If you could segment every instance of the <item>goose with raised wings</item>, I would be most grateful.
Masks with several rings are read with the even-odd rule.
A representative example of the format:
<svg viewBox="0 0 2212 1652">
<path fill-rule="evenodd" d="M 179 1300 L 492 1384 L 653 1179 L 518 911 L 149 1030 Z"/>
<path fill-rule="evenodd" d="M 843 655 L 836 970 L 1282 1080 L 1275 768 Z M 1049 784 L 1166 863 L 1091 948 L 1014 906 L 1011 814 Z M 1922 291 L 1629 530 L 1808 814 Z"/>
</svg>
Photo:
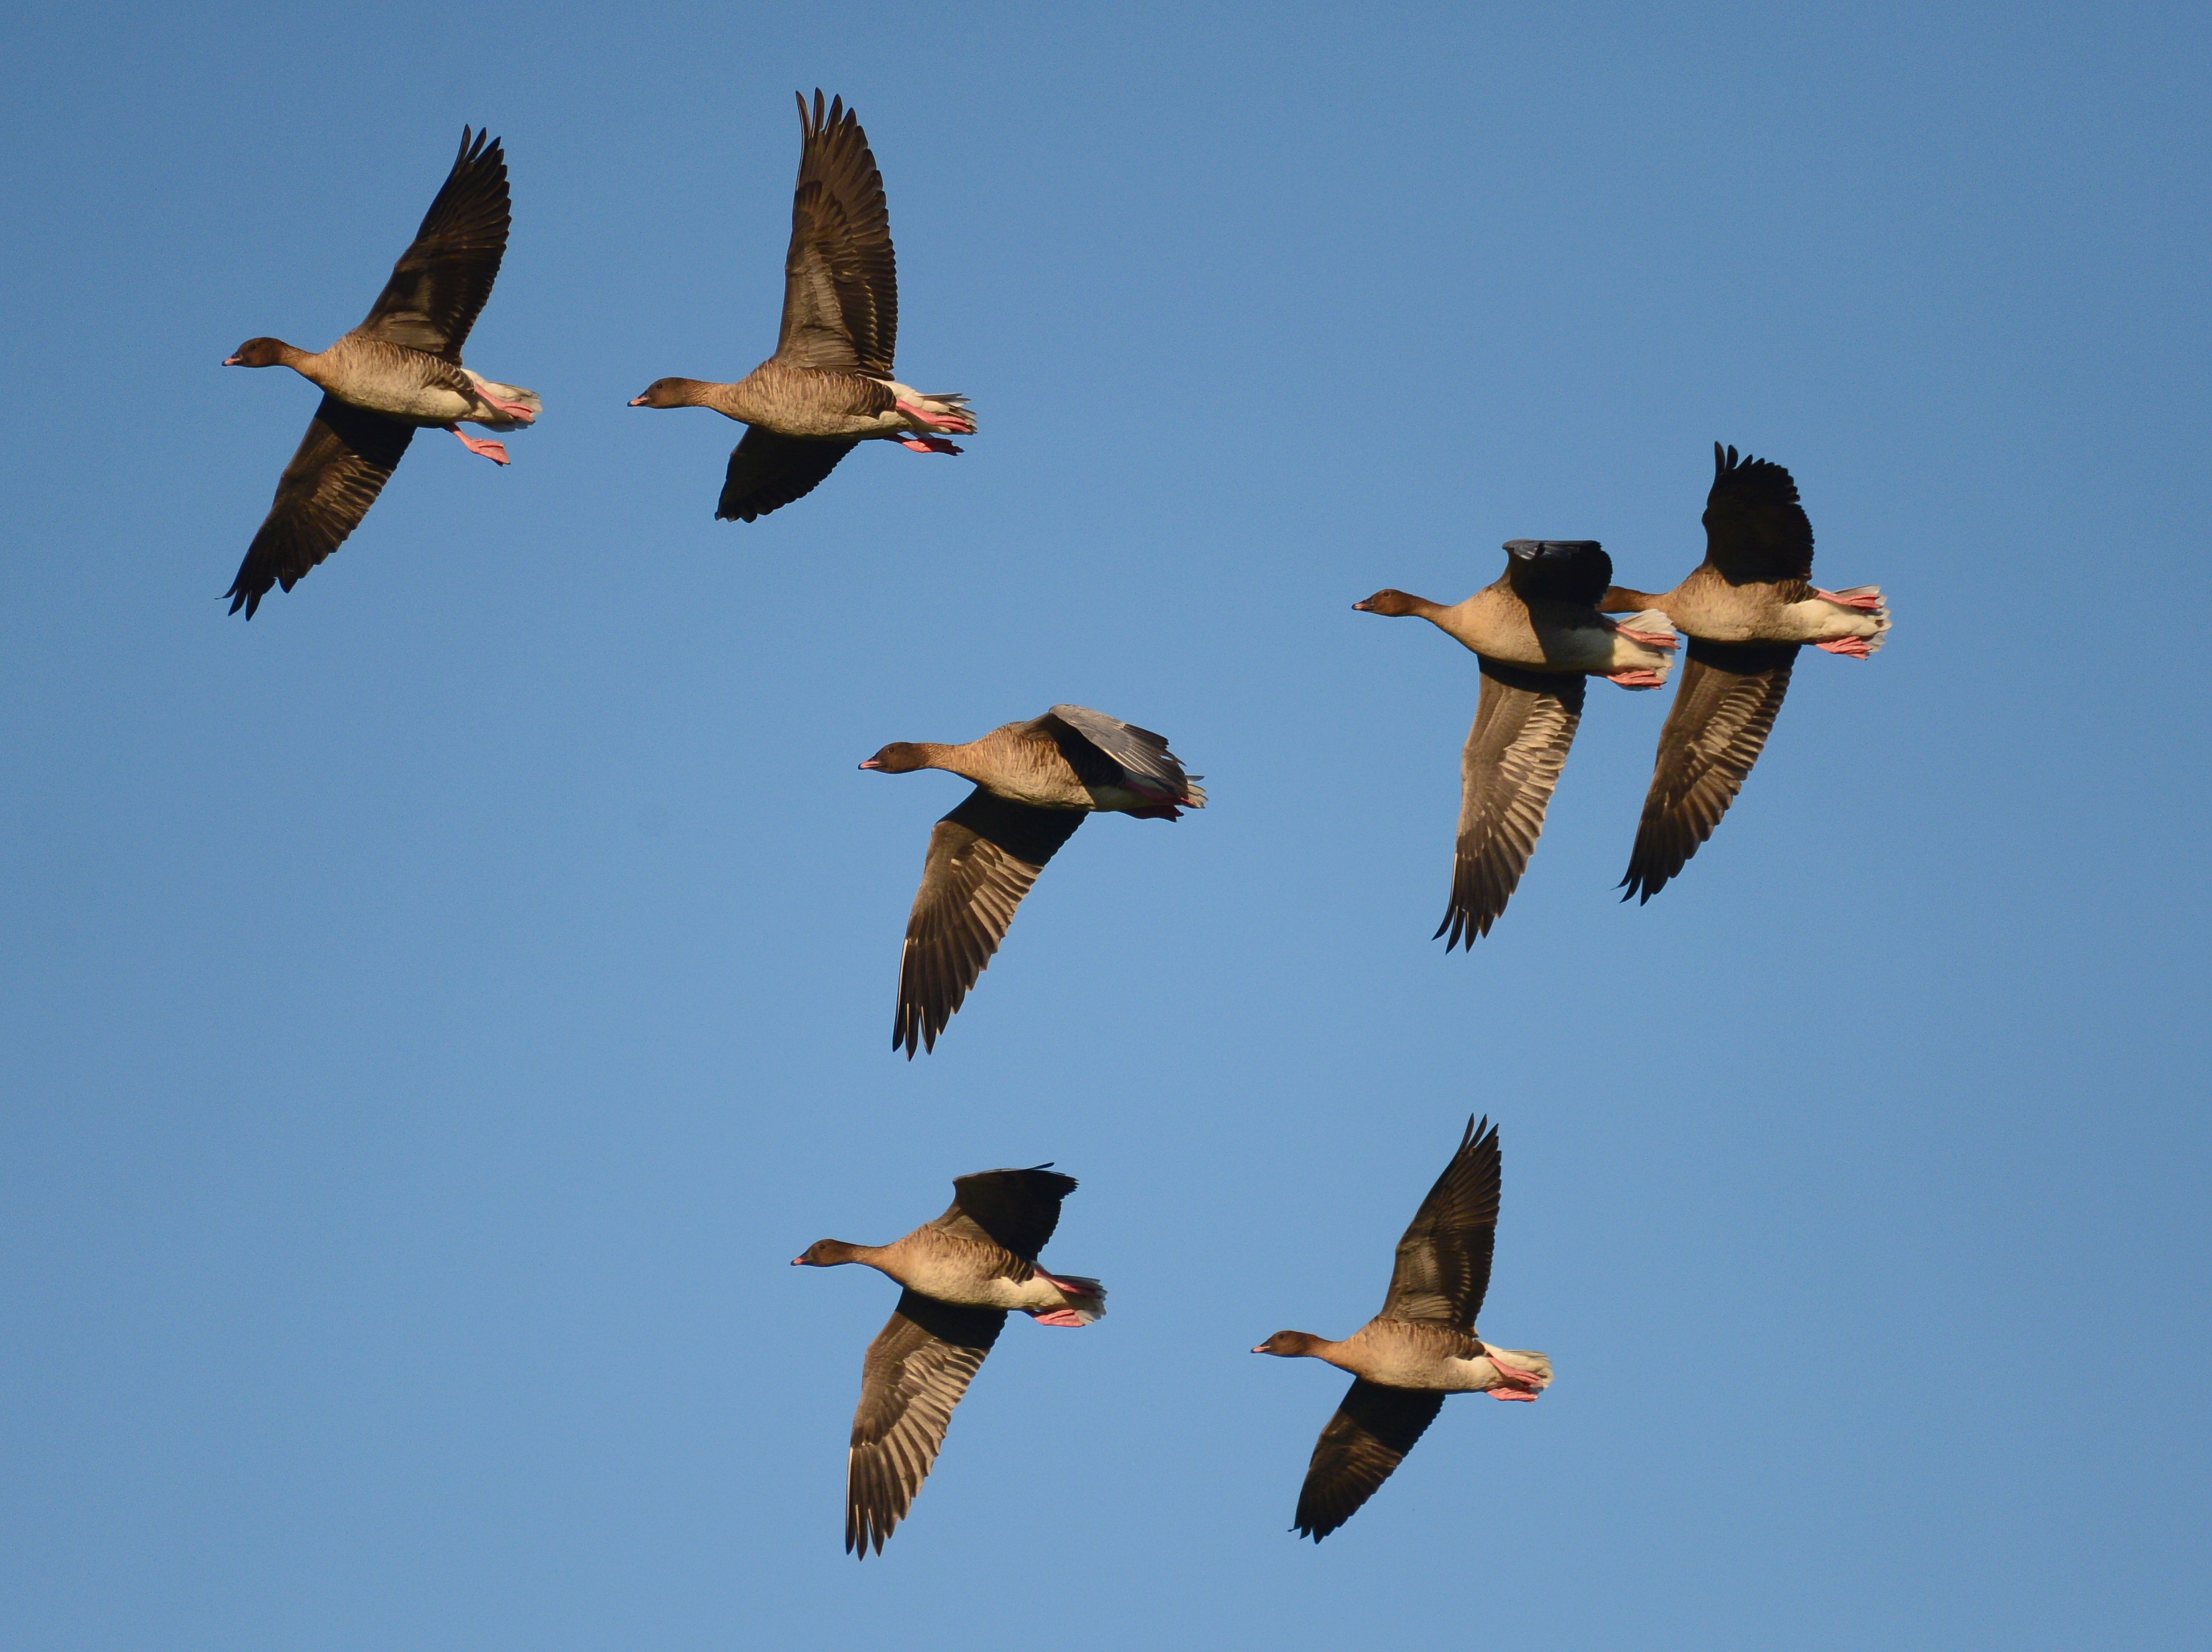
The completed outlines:
<svg viewBox="0 0 2212 1652">
<path fill-rule="evenodd" d="M 1705 558 L 1679 586 L 1661 595 L 1613 586 L 1598 604 L 1604 612 L 1661 610 L 1689 640 L 1676 696 L 1662 730 L 1653 773 L 1623 884 L 1626 898 L 1649 899 L 1678 874 L 1718 825 L 1765 746 L 1802 645 L 1863 660 L 1881 648 L 1892 622 L 1879 586 L 1822 590 L 1810 582 L 1814 537 L 1791 474 L 1780 465 L 1715 443 L 1715 474 L 1702 519 L 1708 538 Z"/>
<path fill-rule="evenodd" d="M 289 590 L 340 546 L 363 519 L 419 428 L 443 428 L 455 434 L 467 450 L 505 466 L 509 459 L 503 443 L 471 437 L 459 428 L 465 422 L 503 433 L 532 422 L 543 409 L 535 392 L 486 379 L 462 365 L 462 347 L 491 290 L 503 258 L 511 220 L 507 170 L 500 141 L 465 127 L 458 155 L 417 231 L 364 321 L 321 352 L 308 352 L 270 336 L 248 339 L 222 365 L 291 367 L 325 392 L 226 596 L 251 619 L 272 585 Z"/>
<path fill-rule="evenodd" d="M 704 406 L 749 427 L 730 457 L 716 519 L 751 521 L 810 494 L 862 440 L 890 439 L 915 452 L 954 454 L 963 451 L 939 433 L 973 434 L 976 422 L 964 395 L 922 393 L 896 380 L 893 367 L 898 319 L 896 264 L 881 176 L 857 116 L 836 98 L 826 109 L 817 88 L 811 112 L 801 94 L 802 152 L 794 196 L 782 317 L 775 353 L 738 382 L 720 384 L 679 377 L 656 380 L 629 405 L 657 408 Z"/>
<path fill-rule="evenodd" d="M 1382 1310 L 1352 1336 L 1338 1342 L 1300 1331 L 1279 1331 L 1251 1351 L 1285 1357 L 1314 1357 L 1353 1374 L 1354 1381 L 1317 1441 L 1297 1502 L 1295 1530 L 1317 1542 L 1350 1518 L 1389 1477 L 1437 1416 L 1448 1393 L 1486 1392 L 1497 1400 L 1533 1401 L 1553 1381 L 1552 1363 L 1545 1353 L 1496 1346 L 1478 1336 L 1476 1324 L 1490 1279 L 1500 1194 L 1501 1159 L 1496 1127 L 1470 1119 L 1455 1153 L 1431 1189 L 1398 1244 L 1389 1290 Z"/>
<path fill-rule="evenodd" d="M 793 1266 L 831 1266 L 854 1262 L 875 1268 L 904 1287 L 893 1315 L 866 1350 L 848 1453 L 845 1549 L 862 1558 L 877 1552 L 906 1515 L 942 1447 L 954 1411 L 1012 1312 L 1023 1312 L 1042 1326 L 1080 1327 L 1104 1316 L 1105 1288 L 1097 1279 L 1048 1272 L 1036 1260 L 1056 1227 L 1063 1199 L 1079 1184 L 1048 1164 L 1029 1168 L 997 1169 L 955 1178 L 955 1201 L 941 1216 L 884 1247 L 823 1239 L 793 1260 Z"/>
<path fill-rule="evenodd" d="M 1352 605 L 1358 611 L 1426 619 L 1478 656 L 1481 677 L 1478 709 L 1462 753 L 1462 801 L 1449 902 L 1436 934 L 1469 948 L 1500 916 L 1528 865 L 1580 720 L 1588 676 L 1596 675 L 1628 689 L 1656 688 L 1665 682 L 1676 642 L 1674 626 L 1656 610 L 1616 623 L 1595 607 L 1611 581 L 1612 562 L 1597 541 L 1513 539 L 1505 543 L 1508 567 L 1498 580 L 1451 607 L 1389 587 Z"/>
</svg>

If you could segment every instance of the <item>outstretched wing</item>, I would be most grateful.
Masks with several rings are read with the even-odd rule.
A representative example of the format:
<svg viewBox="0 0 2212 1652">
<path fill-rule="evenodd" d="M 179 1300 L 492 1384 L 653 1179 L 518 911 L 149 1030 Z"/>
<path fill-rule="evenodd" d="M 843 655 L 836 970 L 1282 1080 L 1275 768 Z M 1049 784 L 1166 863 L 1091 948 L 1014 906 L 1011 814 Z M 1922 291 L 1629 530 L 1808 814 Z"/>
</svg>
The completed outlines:
<svg viewBox="0 0 2212 1652">
<path fill-rule="evenodd" d="M 1578 726 L 1587 682 L 1580 674 L 1529 672 L 1484 658 L 1478 710 L 1462 752 L 1462 795 L 1450 903 L 1436 934 L 1448 937 L 1446 951 L 1486 934 L 1504 910 L 1534 851 L 1547 806 Z"/>
<path fill-rule="evenodd" d="M 1489 1282 L 1500 1198 L 1501 1158 L 1497 1130 L 1485 1119 L 1480 1125 L 1470 1119 L 1455 1154 L 1430 1190 L 1397 1246 L 1391 1284 L 1380 1316 L 1395 1320 L 1437 1322 L 1473 1333 Z"/>
<path fill-rule="evenodd" d="M 1161 788 L 1194 807 L 1203 805 L 1205 793 L 1192 783 L 1198 777 L 1188 775 L 1170 750 L 1167 738 L 1085 708 L 1055 703 L 1039 724 L 1054 720 L 1112 761 L 1133 780 Z"/>
<path fill-rule="evenodd" d="M 1717 827 L 1760 754 L 1787 690 L 1798 644 L 1723 644 L 1690 638 L 1677 695 L 1661 735 L 1655 769 L 1622 886 L 1629 896 L 1645 902 L 1678 873 Z"/>
<path fill-rule="evenodd" d="M 280 584 L 287 591 L 340 545 L 365 516 L 410 442 L 415 428 L 325 396 L 277 486 L 272 507 L 252 542 L 228 592 L 233 614 L 242 605 L 249 620 L 272 585 Z"/>
<path fill-rule="evenodd" d="M 500 142 L 465 128 L 459 154 L 410 246 L 396 266 L 358 332 L 391 343 L 428 352 L 458 364 L 466 337 L 491 291 L 503 258 L 510 222 L 507 172 Z"/>
<path fill-rule="evenodd" d="M 847 1489 L 846 1550 L 865 1558 L 872 1547 L 876 1553 L 906 1514 L 941 1448 L 952 1412 L 1005 1325 L 1006 1311 L 945 1304 L 908 1290 L 865 1355 L 862 1389 L 851 1434 Z"/>
<path fill-rule="evenodd" d="M 1024 1260 L 1033 1263 L 1056 1227 L 1063 1199 L 1079 1185 L 1075 1178 L 1050 1170 L 1048 1164 L 1026 1169 L 999 1169 L 956 1177 L 954 1203 L 932 1225 L 961 1236 L 995 1244 Z"/>
<path fill-rule="evenodd" d="M 1085 811 L 1038 808 L 1003 799 L 979 787 L 933 829 L 921 883 L 910 914 L 902 956 L 893 1041 L 911 1060 L 918 1045 L 929 1050 L 1004 938 L 1018 905 L 1047 862 L 1082 823 Z"/>
<path fill-rule="evenodd" d="M 731 453 L 715 519 L 752 521 L 805 495 L 822 482 L 858 442 L 790 439 L 752 425 Z"/>
<path fill-rule="evenodd" d="M 1445 1396 L 1442 1392 L 1394 1389 L 1355 1378 L 1339 1408 L 1319 1436 L 1297 1502 L 1295 1530 L 1317 1542 L 1347 1521 L 1389 1477 L 1437 1414 Z"/>
<path fill-rule="evenodd" d="M 1790 473 L 1778 464 L 1748 457 L 1739 461 L 1736 450 L 1715 443 L 1716 475 L 1703 518 L 1708 538 L 1706 560 L 1730 584 L 1809 580 L 1814 550 L 1814 534 Z"/>
<path fill-rule="evenodd" d="M 802 155 L 793 201 L 793 231 L 787 258 L 787 288 L 776 358 L 817 369 L 856 371 L 886 378 L 892 374 L 897 322 L 896 267 L 881 179 L 856 116 L 835 100 L 825 115 L 818 88 L 811 116 L 803 94 L 798 98 L 803 129 Z"/>
</svg>

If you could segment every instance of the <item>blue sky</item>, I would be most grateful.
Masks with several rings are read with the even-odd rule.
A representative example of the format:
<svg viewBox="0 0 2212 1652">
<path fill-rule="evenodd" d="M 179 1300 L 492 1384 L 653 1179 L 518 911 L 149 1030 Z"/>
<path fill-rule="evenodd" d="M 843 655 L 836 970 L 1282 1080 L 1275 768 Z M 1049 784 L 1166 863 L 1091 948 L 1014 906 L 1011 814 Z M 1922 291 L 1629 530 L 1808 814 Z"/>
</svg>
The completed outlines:
<svg viewBox="0 0 2212 1652">
<path fill-rule="evenodd" d="M 2207 1613 L 2205 811 L 2207 25 L 2195 9 L 1648 7 L 1275 12 L 599 9 L 27 9 L 0 36 L 12 346 L 0 410 L 13 597 L 0 616 L 0 1638 L 21 1648 L 200 1649 L 1287 1646 L 1445 1637 L 1544 1648 L 2191 1645 Z M 1829 584 L 1881 583 L 1898 627 L 1871 665 L 1808 655 L 1765 756 L 1713 843 L 1647 908 L 1614 902 L 1667 697 L 1596 686 L 1537 854 L 1509 913 L 1469 957 L 1428 940 L 1443 905 L 1474 662 L 1431 629 L 1348 611 L 1381 584 L 1453 601 L 1495 574 L 1509 536 L 1598 538 L 1628 582 L 1662 587 L 1693 563 L 1716 438 L 1793 469 Z M 506 139 L 515 229 L 469 363 L 545 398 L 506 472 L 425 439 L 340 554 L 245 626 L 219 600 L 314 401 L 302 381 L 216 366 L 253 333 L 319 346 L 360 319 L 441 179 L 465 120 Z M 737 377 L 773 347 L 802 87 L 855 103 L 884 173 L 902 273 L 901 376 L 974 397 L 983 428 L 957 461 L 863 450 L 812 497 L 750 527 L 711 519 L 732 425 L 623 405 L 655 376 Z M 1046 1262 L 1108 1281 L 1113 1315 L 1081 1333 L 1010 1326 L 886 1555 L 857 1567 L 840 1550 L 843 1442 L 887 1280 L 786 1266 L 813 1238 L 885 1239 L 941 1210 L 956 1173 L 1052 1159 L 1081 1180 Z M 854 771 L 885 740 L 963 738 L 1065 699 L 1167 732 L 1214 802 L 1182 823 L 1095 821 L 1054 861 L 937 1054 L 908 1065 L 888 1048 L 898 942 L 928 829 L 959 783 Z M 1338 1374 L 1244 1351 L 1279 1327 L 1344 1335 L 1381 1303 L 1393 1242 L 1473 1111 L 1503 1121 L 1504 1212 L 1485 1331 L 1558 1364 L 1536 1406 L 1455 1400 L 1389 1485 L 1318 1551 L 1285 1529 Z"/>
</svg>

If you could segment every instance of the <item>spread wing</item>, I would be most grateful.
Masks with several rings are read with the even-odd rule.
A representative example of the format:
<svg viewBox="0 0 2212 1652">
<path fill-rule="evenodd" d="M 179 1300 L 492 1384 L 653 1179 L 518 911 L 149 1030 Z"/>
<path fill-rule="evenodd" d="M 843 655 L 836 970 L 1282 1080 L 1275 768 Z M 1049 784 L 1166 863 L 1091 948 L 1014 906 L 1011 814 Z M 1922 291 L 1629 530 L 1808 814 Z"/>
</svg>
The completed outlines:
<svg viewBox="0 0 2212 1652">
<path fill-rule="evenodd" d="M 880 175 L 858 119 L 837 99 L 825 115 L 818 88 L 811 116 L 803 94 L 799 100 L 803 131 L 802 155 L 793 201 L 793 231 L 787 258 L 787 287 L 776 359 L 817 369 L 857 371 L 887 378 L 892 374 L 897 321 L 895 259 Z"/>
<path fill-rule="evenodd" d="M 1501 1163 L 1497 1129 L 1485 1119 L 1480 1125 L 1470 1120 L 1457 1151 L 1427 1194 L 1397 1247 L 1391 1284 L 1380 1317 L 1442 1323 L 1472 1333 L 1489 1283 L 1499 1203 Z"/>
<path fill-rule="evenodd" d="M 1004 938 L 1018 905 L 1047 862 L 1082 823 L 1085 811 L 1037 808 L 1000 799 L 981 787 L 937 823 L 932 834 L 922 878 L 909 918 L 902 955 L 893 1042 L 912 1058 L 918 1044 L 929 1050 Z"/>
<path fill-rule="evenodd" d="M 408 248 L 357 332 L 460 362 L 463 343 L 490 293 L 503 258 L 510 222 L 507 171 L 500 143 L 465 127 L 459 154 Z"/>
<path fill-rule="evenodd" d="M 845 1549 L 865 1558 L 872 1547 L 876 1553 L 906 1514 L 942 1446 L 951 1413 L 1005 1325 L 1006 1311 L 945 1304 L 908 1290 L 865 1355 L 861 1394 L 854 1416 L 848 1456 Z"/>
<path fill-rule="evenodd" d="M 715 519 L 752 521 L 805 495 L 822 482 L 858 442 L 789 439 L 751 425 L 731 454 Z"/>
<path fill-rule="evenodd" d="M 1462 752 L 1462 796 L 1450 903 L 1436 935 L 1449 936 L 1446 951 L 1487 933 L 1518 884 L 1542 829 L 1544 816 L 1577 727 L 1587 683 L 1582 674 L 1527 672 L 1484 658 L 1478 710 Z"/>
<path fill-rule="evenodd" d="M 1189 800 L 1191 806 L 1202 806 L 1205 796 L 1170 750 L 1166 738 L 1090 709 L 1068 704 L 1055 704 L 1037 724 L 1048 726 L 1054 722 L 1085 741 L 1121 768 L 1132 780 L 1165 790 L 1179 801 Z"/>
<path fill-rule="evenodd" d="M 1626 894 L 1645 902 L 1680 872 L 1717 826 L 1761 752 L 1787 690 L 1798 644 L 1722 644 L 1690 638 L 1677 695 L 1661 735 L 1655 769 L 1623 884 Z"/>
<path fill-rule="evenodd" d="M 1445 1396 L 1443 1392 L 1393 1389 L 1355 1378 L 1339 1408 L 1319 1436 L 1297 1502 L 1295 1530 L 1317 1542 L 1350 1518 L 1389 1477 L 1437 1414 Z"/>
<path fill-rule="evenodd" d="M 1056 1227 L 1063 1199 L 1079 1185 L 1075 1178 L 1052 1171 L 1048 1164 L 1027 1169 L 997 1169 L 955 1178 L 955 1202 L 933 1225 L 961 1236 L 996 1244 L 1023 1260 L 1033 1263 Z"/>
<path fill-rule="evenodd" d="M 362 519 L 410 442 L 415 428 L 349 405 L 325 394 L 279 482 L 271 509 L 252 542 L 228 592 L 233 614 L 243 604 L 249 621 L 271 586 L 280 583 L 286 591 L 338 547 Z"/>
<path fill-rule="evenodd" d="M 1809 580 L 1813 558 L 1814 534 L 1790 472 L 1778 464 L 1747 457 L 1739 461 L 1735 449 L 1715 444 L 1716 475 L 1703 518 L 1707 534 L 1707 560 L 1729 584 Z"/>
</svg>

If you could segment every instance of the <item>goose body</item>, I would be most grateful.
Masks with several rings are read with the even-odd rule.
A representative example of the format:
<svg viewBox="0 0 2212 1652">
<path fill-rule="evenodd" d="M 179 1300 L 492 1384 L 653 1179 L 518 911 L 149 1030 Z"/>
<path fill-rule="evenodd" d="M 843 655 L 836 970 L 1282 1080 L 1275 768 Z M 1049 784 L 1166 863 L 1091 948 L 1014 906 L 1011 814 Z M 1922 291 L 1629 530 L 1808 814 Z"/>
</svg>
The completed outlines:
<svg viewBox="0 0 2212 1652">
<path fill-rule="evenodd" d="M 831 1266 L 855 1263 L 876 1268 L 903 1286 L 896 1312 L 867 1349 L 848 1453 L 845 1549 L 862 1558 L 876 1552 L 907 1514 L 943 1444 L 951 1414 L 1013 1311 L 1048 1327 L 1082 1327 L 1104 1316 L 1105 1288 L 1093 1278 L 1049 1274 L 1036 1260 L 1057 1225 L 1061 1201 L 1079 1183 L 1047 1166 L 1000 1169 L 955 1178 L 955 1200 L 944 1214 L 885 1247 L 859 1245 L 833 1239 L 819 1241 L 793 1260 L 793 1266 Z"/>
<path fill-rule="evenodd" d="M 1317 1358 L 1352 1374 L 1355 1381 L 1317 1441 L 1297 1503 L 1295 1530 L 1317 1542 L 1346 1521 L 1381 1485 L 1436 1417 L 1449 1393 L 1486 1392 L 1502 1400 L 1533 1401 L 1553 1381 L 1552 1363 L 1543 1353 L 1491 1345 L 1474 1328 L 1490 1278 L 1500 1194 L 1501 1162 L 1496 1127 L 1470 1119 L 1456 1152 L 1431 1189 L 1398 1244 L 1390 1286 L 1382 1310 L 1352 1336 L 1338 1342 L 1301 1331 L 1279 1331 L 1252 1351 L 1281 1357 Z"/>
<path fill-rule="evenodd" d="M 535 392 L 489 380 L 470 369 L 424 351 L 357 332 L 349 332 L 323 351 L 310 353 L 275 339 L 276 364 L 288 367 L 347 404 L 419 428 L 441 428 L 459 422 L 472 422 L 501 432 L 524 428 L 543 408 Z M 252 341 L 238 353 L 242 359 L 260 341 Z M 261 365 L 236 357 L 238 365 Z"/>
<path fill-rule="evenodd" d="M 856 115 L 835 99 L 825 112 L 818 88 L 811 111 L 801 95 L 802 149 L 787 259 L 785 303 L 776 352 L 741 380 L 726 384 L 673 376 L 656 380 L 629 404 L 652 408 L 704 407 L 747 425 L 747 433 L 730 455 L 716 519 L 753 521 L 811 492 L 860 440 L 893 440 L 916 452 L 955 454 L 962 451 L 941 433 L 973 434 L 976 423 L 964 395 L 923 392 L 897 380 L 893 373 L 897 324 L 896 262 L 880 174 Z"/>
<path fill-rule="evenodd" d="M 1708 544 L 1705 561 L 1671 591 L 1656 594 L 1612 586 L 1598 604 L 1607 612 L 1657 608 L 1689 638 L 1686 662 L 1660 743 L 1623 889 L 1644 902 L 1678 874 L 1718 825 L 1764 749 L 1802 646 L 1865 660 L 1880 650 L 1892 623 L 1879 586 L 1823 591 L 1810 581 L 1814 536 L 1789 471 L 1715 443 L 1715 473 L 1703 518 Z"/>
<path fill-rule="evenodd" d="M 1006 725 L 968 743 L 897 742 L 885 746 L 859 767 L 890 774 L 935 768 L 970 780 L 976 789 L 933 829 L 921 884 L 912 907 L 902 952 L 892 1042 L 912 1058 L 917 1048 L 930 1049 L 1005 938 L 1016 908 L 1047 863 L 1091 812 L 1118 812 L 1145 818 L 1179 819 L 1181 809 L 1204 807 L 1206 795 L 1170 751 L 1165 738 L 1085 708 L 1060 704 L 1035 720 Z"/>
<path fill-rule="evenodd" d="M 324 391 L 323 399 L 279 483 L 270 511 L 251 544 L 227 597 L 251 619 L 272 585 L 289 590 L 343 543 L 365 517 L 419 428 L 447 428 L 470 451 L 504 465 L 509 459 L 503 444 L 470 437 L 459 428 L 465 422 L 506 432 L 532 422 L 543 409 L 536 392 L 487 379 L 461 365 L 461 349 L 494 284 L 504 252 L 511 218 L 504 155 L 499 142 L 465 128 L 459 152 L 410 244 L 364 321 L 322 351 L 308 351 L 270 336 L 248 339 L 223 365 L 290 367 Z"/>
<path fill-rule="evenodd" d="M 1616 623 L 1595 606 L 1608 588 L 1612 562 L 1597 542 L 1515 540 L 1505 544 L 1510 560 L 1504 575 L 1450 607 L 1389 587 L 1353 605 L 1358 611 L 1425 618 L 1479 656 L 1482 677 L 1477 712 L 1462 754 L 1462 793 L 1451 896 L 1436 935 L 1469 947 L 1500 917 L 1531 856 L 1580 719 L 1587 677 L 1595 674 L 1630 689 L 1658 687 L 1666 681 L 1677 638 L 1665 613 L 1648 609 Z"/>
<path fill-rule="evenodd" d="M 1492 1349 L 1479 1338 L 1443 1324 L 1376 1317 L 1342 1342 L 1312 1338 L 1297 1351 L 1334 1365 L 1370 1382 L 1395 1388 L 1445 1393 L 1504 1391 L 1507 1398 L 1532 1398 L 1527 1376 L 1533 1371 L 1547 1384 L 1553 1374 L 1547 1356 L 1530 1351 Z"/>
</svg>

